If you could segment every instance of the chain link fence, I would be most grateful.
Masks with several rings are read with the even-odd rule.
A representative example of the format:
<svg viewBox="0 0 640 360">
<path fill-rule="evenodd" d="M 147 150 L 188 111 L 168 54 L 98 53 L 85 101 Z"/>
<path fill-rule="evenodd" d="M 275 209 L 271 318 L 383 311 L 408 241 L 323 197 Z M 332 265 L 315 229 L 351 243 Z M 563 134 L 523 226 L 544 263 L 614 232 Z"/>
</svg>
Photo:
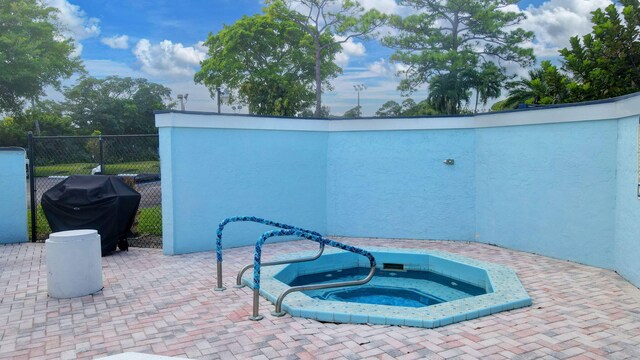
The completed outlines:
<svg viewBox="0 0 640 360">
<path fill-rule="evenodd" d="M 139 209 L 132 230 L 134 237 L 128 239 L 130 246 L 162 248 L 161 197 L 161 181 L 158 149 L 159 145 L 158 135 L 79 136 L 45 136 L 39 137 L 29 135 L 29 160 L 33 175 L 30 181 L 29 222 L 31 241 L 43 242 L 51 232 L 49 225 L 40 205 L 42 195 L 49 189 L 70 175 L 119 175 L 142 196 Z"/>
</svg>

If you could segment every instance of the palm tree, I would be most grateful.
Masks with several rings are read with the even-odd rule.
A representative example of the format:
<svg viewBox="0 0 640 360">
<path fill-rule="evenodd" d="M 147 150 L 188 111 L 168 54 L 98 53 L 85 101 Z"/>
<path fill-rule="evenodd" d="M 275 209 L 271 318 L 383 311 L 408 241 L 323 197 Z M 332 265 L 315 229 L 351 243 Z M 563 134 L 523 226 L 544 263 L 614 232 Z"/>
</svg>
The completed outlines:
<svg viewBox="0 0 640 360">
<path fill-rule="evenodd" d="M 469 90 L 469 82 L 465 72 L 452 72 L 445 74 L 432 77 L 429 84 L 429 92 L 428 99 L 430 107 L 438 113 L 443 114 L 460 114 L 463 102 L 468 102 L 470 98 L 471 94 Z"/>
<path fill-rule="evenodd" d="M 509 97 L 501 102 L 494 105 L 494 109 L 512 109 L 516 108 L 521 104 L 528 104 L 541 105 L 562 103 L 569 100 L 569 93 L 567 87 L 571 81 L 566 75 L 559 72 L 556 66 L 553 66 L 550 61 L 543 61 L 540 68 L 533 69 L 528 72 L 528 79 L 522 78 L 516 81 L 510 82 L 506 86 L 509 91 Z"/>
<path fill-rule="evenodd" d="M 478 113 L 478 108 L 479 100 L 485 107 L 489 99 L 499 97 L 504 83 L 507 77 L 505 76 L 503 72 L 498 66 L 491 62 L 487 62 L 482 65 L 482 70 L 477 75 L 473 82 L 473 86 L 476 91 L 476 95 L 474 113 Z"/>
</svg>

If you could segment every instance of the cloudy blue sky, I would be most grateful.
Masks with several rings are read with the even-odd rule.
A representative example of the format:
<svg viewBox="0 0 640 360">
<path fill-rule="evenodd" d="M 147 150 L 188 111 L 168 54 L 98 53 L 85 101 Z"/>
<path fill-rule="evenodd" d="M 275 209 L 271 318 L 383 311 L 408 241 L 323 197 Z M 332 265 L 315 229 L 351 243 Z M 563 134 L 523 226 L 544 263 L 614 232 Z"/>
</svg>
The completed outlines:
<svg viewBox="0 0 640 360">
<path fill-rule="evenodd" d="M 186 106 L 188 110 L 216 111 L 216 106 L 205 87 L 193 84 L 193 75 L 199 68 L 199 62 L 205 58 L 206 50 L 202 45 L 208 34 L 217 32 L 226 24 L 231 24 L 242 16 L 261 12 L 263 0 L 186 0 L 178 1 L 156 0 L 45 0 L 49 5 L 60 9 L 59 18 L 67 30 L 67 35 L 75 39 L 78 52 L 90 75 L 98 77 L 113 75 L 143 77 L 171 88 L 174 95 L 188 93 L 190 98 Z M 403 100 L 396 88 L 399 81 L 395 74 L 399 65 L 388 62 L 391 52 L 374 41 L 364 43 L 355 41 L 345 44 L 336 61 L 344 68 L 344 73 L 333 81 L 334 91 L 325 94 L 323 100 L 331 109 L 331 114 L 341 114 L 356 104 L 355 84 L 365 84 L 369 87 L 361 95 L 364 115 L 372 115 L 386 100 Z M 527 19 L 521 26 L 536 33 L 536 41 L 525 46 L 534 47 L 538 60 L 557 58 L 557 50 L 568 45 L 569 37 L 590 32 L 590 11 L 610 4 L 611 0 L 522 0 L 517 7 L 526 13 Z M 365 7 L 378 9 L 387 13 L 404 14 L 407 10 L 397 6 L 394 0 L 359 0 Z M 424 99 L 426 92 L 411 96 L 417 100 Z M 227 105 L 222 111 L 233 112 Z M 527 70 L 514 68 L 515 73 Z M 54 99 L 60 95 L 50 93 Z"/>
</svg>

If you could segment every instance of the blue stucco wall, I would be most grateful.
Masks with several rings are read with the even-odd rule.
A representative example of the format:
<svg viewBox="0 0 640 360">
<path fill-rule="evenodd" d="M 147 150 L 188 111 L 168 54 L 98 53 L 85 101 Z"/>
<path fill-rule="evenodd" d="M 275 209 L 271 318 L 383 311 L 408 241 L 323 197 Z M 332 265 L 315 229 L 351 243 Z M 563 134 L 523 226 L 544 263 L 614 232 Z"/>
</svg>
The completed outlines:
<svg viewBox="0 0 640 360">
<path fill-rule="evenodd" d="M 615 260 L 616 268 L 620 274 L 635 285 L 640 287 L 640 198 L 638 198 L 638 131 L 639 121 L 638 116 L 619 120 L 618 127 L 617 185 L 617 196 L 615 250 Z"/>
<path fill-rule="evenodd" d="M 178 254 L 213 249 L 217 223 L 228 216 L 253 215 L 308 228 L 330 235 L 342 236 L 477 241 L 615 270 L 640 287 L 640 201 L 637 197 L 638 153 L 638 112 L 640 96 L 609 103 L 471 117 L 432 119 L 380 119 L 329 122 L 250 117 L 235 117 L 184 113 L 165 116 L 160 123 L 161 162 L 163 178 L 163 246 L 165 254 Z M 230 247 L 254 244 L 260 234 L 269 228 L 263 226 L 231 224 L 225 232 L 223 246 Z M 444 159 L 455 159 L 453 167 L 443 164 Z"/>
<path fill-rule="evenodd" d="M 27 210 L 25 158 L 25 151 L 22 149 L 10 148 L 0 148 L 0 200 L 0 232 L 0 244 L 4 244 L 24 242 L 28 241 L 27 226 Z"/>
<path fill-rule="evenodd" d="M 333 235 L 395 238 L 472 240 L 475 227 L 474 129 L 458 130 L 339 132 L 330 133 L 327 152 L 327 232 Z M 445 165 L 443 161 L 450 158 L 455 160 L 455 165 Z"/>
<path fill-rule="evenodd" d="M 241 215 L 252 215 L 326 232 L 326 160 L 327 134 L 318 132 L 295 132 L 283 131 L 165 128 L 160 128 L 161 163 L 163 178 L 163 247 L 166 254 L 177 254 L 214 249 L 217 224 L 227 217 Z M 269 228 L 261 225 L 243 224 L 230 224 L 224 234 L 223 247 L 233 247 L 254 244 L 260 235 Z"/>
<path fill-rule="evenodd" d="M 616 186 L 616 153 L 618 129 L 616 120 L 477 129 L 476 138 L 476 240 L 482 242 L 608 268 L 614 268 L 613 245 L 615 230 Z"/>
</svg>

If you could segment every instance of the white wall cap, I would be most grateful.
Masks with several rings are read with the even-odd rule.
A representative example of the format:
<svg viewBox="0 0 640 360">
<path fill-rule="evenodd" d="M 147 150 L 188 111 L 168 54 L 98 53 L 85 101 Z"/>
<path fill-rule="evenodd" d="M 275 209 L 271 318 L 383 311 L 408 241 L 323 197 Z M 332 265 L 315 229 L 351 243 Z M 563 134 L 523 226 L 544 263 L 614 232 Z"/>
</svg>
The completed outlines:
<svg viewBox="0 0 640 360">
<path fill-rule="evenodd" d="M 544 107 L 461 116 L 408 117 L 394 118 L 321 119 L 310 119 L 194 112 L 166 111 L 156 112 L 156 127 L 231 129 L 331 132 L 366 131 L 420 130 L 439 129 L 468 129 L 496 127 L 606 120 L 610 120 L 640 115 L 640 92 L 626 96 L 586 103 L 553 105 Z"/>
</svg>

